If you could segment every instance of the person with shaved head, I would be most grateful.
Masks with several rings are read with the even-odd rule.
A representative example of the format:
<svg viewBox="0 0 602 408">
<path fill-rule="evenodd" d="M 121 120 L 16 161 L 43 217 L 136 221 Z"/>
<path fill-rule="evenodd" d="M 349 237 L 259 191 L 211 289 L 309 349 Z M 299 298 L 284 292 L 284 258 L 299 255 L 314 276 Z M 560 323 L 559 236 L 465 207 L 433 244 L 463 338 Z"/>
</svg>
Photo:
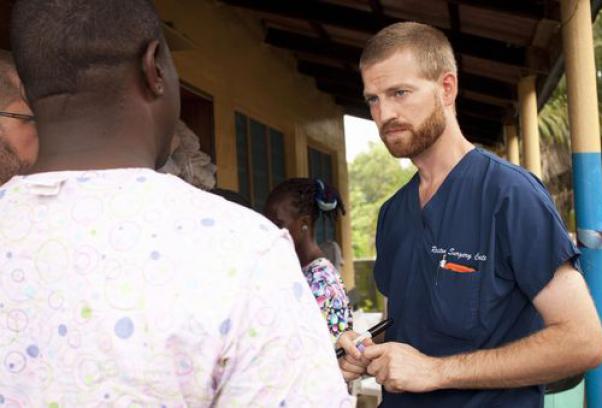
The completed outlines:
<svg viewBox="0 0 602 408">
<path fill-rule="evenodd" d="M 40 156 L 27 175 L 14 177 L 0 189 L 0 310 L 3 314 L 0 325 L 0 406 L 40 407 L 349 407 L 351 402 L 323 319 L 303 276 L 289 235 L 260 215 L 197 188 L 176 177 L 157 172 L 168 157 L 180 108 L 179 77 L 152 0 L 17 0 L 11 22 L 11 39 L 16 65 L 36 119 L 40 143 Z"/>
</svg>

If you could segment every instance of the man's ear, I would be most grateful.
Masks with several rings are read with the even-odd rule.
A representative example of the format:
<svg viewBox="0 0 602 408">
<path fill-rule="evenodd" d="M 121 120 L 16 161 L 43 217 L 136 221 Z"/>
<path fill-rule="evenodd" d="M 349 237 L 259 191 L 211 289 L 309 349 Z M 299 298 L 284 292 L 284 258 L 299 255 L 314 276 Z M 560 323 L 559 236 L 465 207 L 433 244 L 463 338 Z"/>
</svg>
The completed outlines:
<svg viewBox="0 0 602 408">
<path fill-rule="evenodd" d="M 446 72 L 442 74 L 440 82 L 442 87 L 442 95 L 444 105 L 448 106 L 450 105 L 454 105 L 457 97 L 458 91 L 458 82 L 457 75 L 451 72 Z"/>
<path fill-rule="evenodd" d="M 144 53 L 142 62 L 143 66 L 144 81 L 151 93 L 156 97 L 162 96 L 165 91 L 165 80 L 164 76 L 165 72 L 159 61 L 159 56 L 161 45 L 159 40 L 153 40 L 148 44 Z"/>
</svg>

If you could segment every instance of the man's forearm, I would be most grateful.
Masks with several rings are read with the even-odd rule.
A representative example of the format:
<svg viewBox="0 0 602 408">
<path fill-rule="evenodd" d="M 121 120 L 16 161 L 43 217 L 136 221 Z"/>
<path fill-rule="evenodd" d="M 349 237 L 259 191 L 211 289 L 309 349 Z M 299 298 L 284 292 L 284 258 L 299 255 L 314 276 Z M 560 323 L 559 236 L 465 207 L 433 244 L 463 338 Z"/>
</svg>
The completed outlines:
<svg viewBox="0 0 602 408">
<path fill-rule="evenodd" d="M 498 348 L 447 357 L 440 359 L 440 388 L 512 388 L 547 383 L 585 371 L 596 364 L 596 359 L 592 357 L 592 346 L 586 333 L 578 332 L 584 330 L 575 325 L 567 326 L 556 325 L 548 327 L 528 337 Z"/>
</svg>

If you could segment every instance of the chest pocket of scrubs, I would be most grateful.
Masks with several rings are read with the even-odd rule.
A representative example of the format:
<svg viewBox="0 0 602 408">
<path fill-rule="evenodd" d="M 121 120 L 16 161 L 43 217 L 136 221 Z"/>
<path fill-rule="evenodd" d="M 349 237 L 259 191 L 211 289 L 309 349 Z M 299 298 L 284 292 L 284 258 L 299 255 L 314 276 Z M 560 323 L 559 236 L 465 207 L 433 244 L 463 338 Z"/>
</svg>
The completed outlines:
<svg viewBox="0 0 602 408">
<path fill-rule="evenodd" d="M 432 305 L 431 311 L 435 330 L 442 333 L 453 337 L 471 340 L 475 337 L 475 332 L 478 322 L 478 316 L 480 281 L 480 271 L 466 272 L 455 272 L 437 266 L 432 285 L 431 297 Z"/>
</svg>

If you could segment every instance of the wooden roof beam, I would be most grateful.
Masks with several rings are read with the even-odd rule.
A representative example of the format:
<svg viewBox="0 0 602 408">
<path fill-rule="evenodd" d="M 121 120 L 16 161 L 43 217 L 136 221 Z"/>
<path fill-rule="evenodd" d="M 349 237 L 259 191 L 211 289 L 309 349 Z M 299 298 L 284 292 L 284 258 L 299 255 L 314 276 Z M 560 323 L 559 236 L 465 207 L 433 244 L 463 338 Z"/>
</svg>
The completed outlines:
<svg viewBox="0 0 602 408">
<path fill-rule="evenodd" d="M 499 98 L 506 99 L 511 103 L 516 101 L 517 96 L 516 91 L 516 87 L 504 82 L 471 74 L 460 73 L 459 84 L 460 90 L 467 90 L 475 93 L 488 94 L 494 94 Z M 343 69 L 305 61 L 301 60 L 297 65 L 298 71 L 306 75 L 312 76 L 318 80 L 326 80 L 338 82 L 358 88 L 360 95 L 362 91 L 362 80 L 359 73 Z"/>
<path fill-rule="evenodd" d="M 302 52 L 329 57 L 334 57 L 341 60 L 346 63 L 357 64 L 361 55 L 362 48 L 350 45 L 338 43 L 327 43 L 317 38 L 274 28 L 268 28 L 266 31 L 265 42 L 270 45 L 287 49 L 291 51 Z M 470 42 L 460 42 L 455 49 L 456 52 L 476 57 L 496 63 L 496 62 L 513 65 L 527 69 L 526 65 L 528 59 L 526 49 L 522 48 L 510 47 L 489 44 L 490 40 L 478 37 Z"/>
<path fill-rule="evenodd" d="M 493 12 L 511 14 L 535 20 L 539 20 L 545 18 L 560 21 L 560 6 L 559 2 L 550 0 L 537 2 L 521 0 L 446 0 L 450 3 L 454 3 L 458 5 L 463 5 L 470 6 Z"/>
<path fill-rule="evenodd" d="M 370 7 L 373 12 L 374 13 L 380 18 L 384 17 L 384 9 L 382 5 L 379 0 L 369 0 Z"/>
<path fill-rule="evenodd" d="M 314 21 L 322 24 L 326 24 L 363 32 L 374 33 L 386 26 L 401 20 L 387 16 L 379 16 L 373 13 L 339 5 L 312 0 L 221 0 L 227 4 L 261 12 Z M 449 37 L 456 52 L 485 58 L 494 56 L 493 60 L 519 66 L 527 67 L 527 48 L 510 45 L 504 42 L 461 32 L 455 33 L 440 27 Z"/>
</svg>

